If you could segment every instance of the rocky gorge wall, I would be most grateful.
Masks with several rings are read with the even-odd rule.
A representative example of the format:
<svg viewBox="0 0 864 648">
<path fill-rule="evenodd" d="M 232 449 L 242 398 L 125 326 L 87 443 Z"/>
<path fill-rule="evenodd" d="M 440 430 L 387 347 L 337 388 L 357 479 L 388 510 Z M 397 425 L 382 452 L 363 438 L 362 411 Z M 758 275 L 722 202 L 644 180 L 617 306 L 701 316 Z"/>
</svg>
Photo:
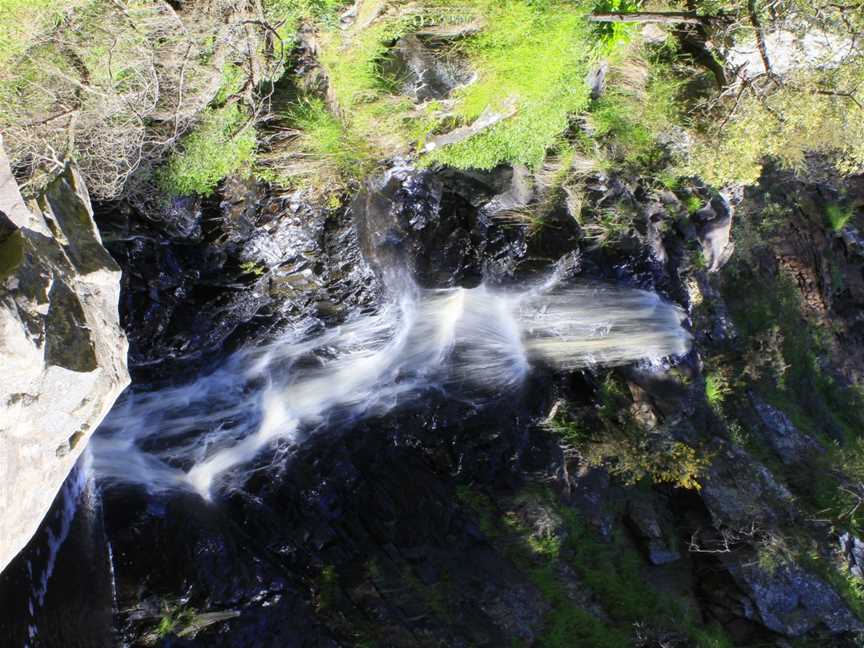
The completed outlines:
<svg viewBox="0 0 864 648">
<path fill-rule="evenodd" d="M 77 170 L 71 164 L 51 182 L 35 204 L 25 204 L 0 143 L 0 357 L 3 366 L 0 375 L 0 572 L 30 540 L 96 428 L 130 380 L 126 365 L 127 342 L 119 323 L 117 307 L 120 289 L 120 268 L 102 246 L 87 190 Z"/>
</svg>

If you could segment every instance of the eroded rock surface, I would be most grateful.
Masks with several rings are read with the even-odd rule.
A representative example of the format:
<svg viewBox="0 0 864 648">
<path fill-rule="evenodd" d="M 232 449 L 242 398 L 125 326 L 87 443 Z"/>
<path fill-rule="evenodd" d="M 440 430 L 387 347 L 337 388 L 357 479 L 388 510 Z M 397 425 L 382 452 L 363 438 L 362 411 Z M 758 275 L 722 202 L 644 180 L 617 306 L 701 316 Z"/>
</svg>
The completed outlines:
<svg viewBox="0 0 864 648">
<path fill-rule="evenodd" d="M 51 183 L 32 210 L 24 203 L 0 144 L 0 354 L 3 369 L 0 373 L 0 571 L 22 549 L 39 525 L 95 429 L 129 381 L 126 365 L 127 342 L 117 319 L 121 269 L 101 245 L 101 240 L 93 220 L 89 196 L 76 169 L 70 166 Z"/>
</svg>

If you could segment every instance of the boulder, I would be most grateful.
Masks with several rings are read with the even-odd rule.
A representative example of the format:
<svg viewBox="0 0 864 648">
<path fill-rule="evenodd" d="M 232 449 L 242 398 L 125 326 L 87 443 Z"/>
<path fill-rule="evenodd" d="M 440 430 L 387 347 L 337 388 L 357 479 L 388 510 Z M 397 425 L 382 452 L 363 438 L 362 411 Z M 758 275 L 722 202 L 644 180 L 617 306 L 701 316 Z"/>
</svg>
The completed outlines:
<svg viewBox="0 0 864 648">
<path fill-rule="evenodd" d="M 734 251 L 734 244 L 731 240 L 731 233 L 734 210 L 729 201 L 721 195 L 714 198 L 705 206 L 694 214 L 692 218 L 697 228 L 698 234 L 706 264 L 709 272 L 716 272 L 726 264 Z"/>
<path fill-rule="evenodd" d="M 730 444 L 725 444 L 713 454 L 711 465 L 706 474 L 701 495 L 716 528 L 727 527 L 733 529 L 749 528 L 755 520 L 766 529 L 794 519 L 794 499 L 788 489 L 762 464 L 741 447 Z"/>
<path fill-rule="evenodd" d="M 627 501 L 625 520 L 652 565 L 660 565 L 669 563 L 680 559 L 681 555 L 676 546 L 674 529 L 670 520 L 664 519 L 665 509 L 656 505 L 652 498 L 643 493 L 636 493 Z"/>
<path fill-rule="evenodd" d="M 750 392 L 749 397 L 760 422 L 759 428 L 764 438 L 784 464 L 791 465 L 798 464 L 815 454 L 824 452 L 824 448 L 815 440 L 799 431 L 785 413 L 767 403 L 754 393 Z"/>
<path fill-rule="evenodd" d="M 126 365 L 127 341 L 117 319 L 121 270 L 102 246 L 93 218 L 88 193 L 77 170 L 70 165 L 50 183 L 32 210 L 24 203 L 0 143 L 0 357 L 4 369 L 0 375 L 0 571 L 27 544 L 51 505 L 60 488 L 86 446 L 88 440 L 129 380 Z"/>
<path fill-rule="evenodd" d="M 770 630 L 789 637 L 798 637 L 823 627 L 833 634 L 863 631 L 864 626 L 847 607 L 838 593 L 827 583 L 793 563 L 783 564 L 769 571 L 752 562 L 737 563 L 729 561 L 727 567 L 734 580 L 746 594 L 742 602 L 744 616 L 763 625 Z"/>
</svg>

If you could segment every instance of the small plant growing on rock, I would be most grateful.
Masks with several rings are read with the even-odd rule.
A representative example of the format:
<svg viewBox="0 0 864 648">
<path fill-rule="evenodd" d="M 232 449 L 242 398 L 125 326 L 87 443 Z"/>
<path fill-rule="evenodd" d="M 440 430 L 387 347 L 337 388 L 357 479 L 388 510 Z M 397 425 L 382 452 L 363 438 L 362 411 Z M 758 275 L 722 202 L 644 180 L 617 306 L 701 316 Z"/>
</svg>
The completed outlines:
<svg viewBox="0 0 864 648">
<path fill-rule="evenodd" d="M 728 379 L 721 372 L 710 372 L 706 375 L 705 390 L 706 398 L 709 404 L 713 409 L 718 410 L 731 391 Z"/>
<path fill-rule="evenodd" d="M 832 203 L 826 207 L 825 214 L 828 225 L 833 232 L 840 232 L 847 224 L 851 219 L 853 214 L 852 209 L 842 207 L 836 203 Z"/>
</svg>

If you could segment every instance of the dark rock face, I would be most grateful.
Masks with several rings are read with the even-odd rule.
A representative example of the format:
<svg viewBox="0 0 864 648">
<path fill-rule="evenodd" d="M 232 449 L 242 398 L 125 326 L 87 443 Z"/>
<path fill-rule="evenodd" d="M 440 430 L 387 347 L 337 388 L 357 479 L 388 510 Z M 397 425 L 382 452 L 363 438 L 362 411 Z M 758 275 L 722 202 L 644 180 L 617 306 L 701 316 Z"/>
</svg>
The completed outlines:
<svg viewBox="0 0 864 648">
<path fill-rule="evenodd" d="M 601 406 L 602 378 L 589 371 L 563 375 L 539 368 L 519 391 L 502 394 L 446 394 L 430 389 L 420 401 L 359 422 L 335 418 L 305 430 L 297 443 L 275 445 L 256 459 L 245 483 L 210 502 L 191 494 L 149 496 L 134 489 L 112 488 L 104 493 L 105 528 L 112 547 L 117 593 L 115 624 L 123 641 L 132 646 L 469 646 L 544 645 L 557 614 L 571 606 L 601 625 L 618 622 L 601 584 L 590 585 L 575 563 L 550 563 L 543 547 L 566 545 L 572 532 L 565 513 L 574 513 L 611 553 L 633 549 L 641 577 L 685 600 L 697 620 L 720 625 L 740 645 L 783 645 L 784 637 L 817 637 L 837 646 L 861 627 L 832 586 L 793 562 L 769 572 L 752 563 L 761 530 L 803 525 L 791 491 L 757 457 L 723 437 L 723 424 L 707 404 L 697 350 L 677 362 L 618 369 L 634 418 L 653 433 L 698 447 L 713 458 L 698 491 L 627 485 L 576 457 L 548 428 L 554 403 L 567 400 L 595 412 Z M 560 200 L 533 237 L 506 215 L 539 198 L 524 168 L 471 173 L 396 165 L 361 191 L 348 210 L 316 210 L 295 196 L 279 200 L 260 194 L 254 186 L 229 184 L 219 201 L 178 205 L 177 226 L 167 230 L 117 206 L 101 211 L 110 248 L 126 270 L 124 322 L 130 327 L 136 376 L 143 385 L 193 371 L 237 346 L 270 339 L 289 326 L 315 331 L 376 307 L 381 296 L 410 280 L 425 288 L 532 282 L 551 273 L 653 289 L 687 307 L 699 345 L 735 343 L 722 300 L 709 281 L 706 267 L 694 268 L 691 259 L 707 239 L 704 225 L 691 219 L 675 196 L 665 201 L 618 177 L 598 175 L 586 180 L 585 210 L 628 209 L 632 225 L 604 245 L 596 245 Z M 687 634 L 652 628 L 641 621 L 637 628 L 628 621 L 624 634 L 636 645 L 689 645 Z M 782 453 L 810 452 L 779 410 L 761 408 Z M 852 564 L 856 543 L 847 537 L 843 546 Z M 471 498 L 488 493 L 485 513 Z M 732 536 L 728 553 L 710 553 Z M 554 598 L 537 573 L 554 582 Z"/>
<path fill-rule="evenodd" d="M 523 232 L 509 230 L 494 219 L 495 214 L 529 199 L 530 194 L 518 172 L 508 169 L 500 169 L 490 173 L 432 172 L 396 167 L 362 191 L 351 206 L 365 258 L 379 270 L 396 271 L 404 268 L 422 287 L 431 288 L 459 286 L 474 287 L 483 281 L 495 284 L 513 276 L 517 262 L 526 250 Z"/>
<path fill-rule="evenodd" d="M 170 374 L 170 366 L 187 370 L 214 359 L 239 344 L 274 336 L 285 327 L 303 320 L 338 321 L 350 310 L 374 305 L 380 288 L 360 254 L 351 223 L 342 213 L 327 213 L 292 198 L 268 199 L 252 186 L 236 182 L 225 188 L 222 202 L 178 200 L 169 216 L 177 226 L 167 229 L 160 223 L 151 223 L 123 205 L 105 205 L 96 216 L 106 236 L 106 245 L 125 267 L 121 313 L 124 326 L 130 333 L 130 361 L 141 378 Z"/>
<path fill-rule="evenodd" d="M 649 562 L 654 565 L 661 565 L 679 560 L 681 555 L 674 543 L 674 532 L 670 533 L 671 529 L 670 521 L 664 520 L 655 507 L 651 499 L 644 497 L 636 497 L 627 501 L 626 521 L 631 527 L 637 540 L 644 546 Z"/>
</svg>

